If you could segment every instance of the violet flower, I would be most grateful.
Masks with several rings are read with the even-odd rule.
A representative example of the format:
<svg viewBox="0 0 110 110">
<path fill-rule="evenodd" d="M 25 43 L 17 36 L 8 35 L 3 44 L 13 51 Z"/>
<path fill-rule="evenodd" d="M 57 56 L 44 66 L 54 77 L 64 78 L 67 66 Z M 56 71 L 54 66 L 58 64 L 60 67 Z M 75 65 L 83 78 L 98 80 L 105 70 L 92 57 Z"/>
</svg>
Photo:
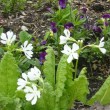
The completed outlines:
<svg viewBox="0 0 110 110">
<path fill-rule="evenodd" d="M 69 22 L 65 24 L 64 27 L 64 28 L 69 29 L 74 27 L 73 23 Z"/>
<path fill-rule="evenodd" d="M 99 33 L 103 32 L 102 31 L 102 29 L 101 28 L 97 26 L 93 26 L 93 31 Z"/>
<path fill-rule="evenodd" d="M 54 33 L 58 32 L 57 31 L 56 23 L 54 22 L 52 22 L 50 23 L 51 29 L 53 32 Z"/>
<path fill-rule="evenodd" d="M 109 23 L 105 21 L 104 24 L 105 28 L 106 27 L 110 24 Z"/>
<path fill-rule="evenodd" d="M 41 52 L 39 55 L 39 59 L 41 64 L 43 64 L 45 60 L 46 52 Z"/>
<path fill-rule="evenodd" d="M 81 7 L 82 13 L 86 14 L 87 10 L 87 8 L 86 7 L 82 7 L 82 9 Z"/>
<path fill-rule="evenodd" d="M 106 19 L 109 18 L 110 18 L 110 14 L 105 14 L 101 17 Z"/>
<path fill-rule="evenodd" d="M 84 15 L 82 15 L 81 14 L 80 19 L 83 19 L 84 17 Z"/>
<path fill-rule="evenodd" d="M 41 45 L 44 45 L 48 42 L 45 40 L 41 42 Z"/>
<path fill-rule="evenodd" d="M 62 9 L 66 8 L 67 0 L 59 0 L 59 5 L 61 9 Z"/>
</svg>

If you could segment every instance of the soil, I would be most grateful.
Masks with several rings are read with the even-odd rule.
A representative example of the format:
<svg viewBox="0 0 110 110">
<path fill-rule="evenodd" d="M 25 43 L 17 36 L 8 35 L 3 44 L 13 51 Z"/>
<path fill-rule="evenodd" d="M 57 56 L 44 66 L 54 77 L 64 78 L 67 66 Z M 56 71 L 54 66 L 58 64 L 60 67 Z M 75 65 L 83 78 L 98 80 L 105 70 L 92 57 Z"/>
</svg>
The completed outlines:
<svg viewBox="0 0 110 110">
<path fill-rule="evenodd" d="M 28 0 L 28 2 L 27 2 L 24 10 L 19 12 L 13 13 L 4 14 L 1 10 L 2 10 L 2 7 L 0 5 L 0 27 L 3 27 L 5 31 L 12 30 L 16 33 L 19 34 L 19 33 L 22 29 L 21 28 L 22 26 L 26 26 L 28 30 L 28 33 L 33 34 L 34 36 L 42 39 L 44 37 L 46 30 L 49 30 L 50 26 L 50 20 L 48 14 L 47 8 L 50 7 L 51 9 L 52 5 L 53 4 L 43 1 L 41 4 L 41 6 L 37 6 L 37 0 Z M 90 73 L 93 73 L 93 78 L 89 79 L 90 81 L 90 88 L 91 96 L 88 97 L 90 97 L 98 90 L 103 83 L 106 77 L 109 75 L 110 71 L 110 67 L 108 63 L 109 61 L 110 63 L 110 59 L 107 59 L 107 64 L 106 61 L 102 62 L 99 60 L 95 60 L 89 65 L 88 66 Z M 110 2 L 108 2 L 105 0 L 75 0 L 72 3 L 73 8 L 77 8 L 80 10 L 81 7 L 84 6 L 88 8 L 87 15 L 89 19 L 93 24 L 95 20 L 99 18 L 110 9 Z M 89 107 L 82 104 L 78 102 L 76 102 L 76 105 L 74 109 L 71 110 L 110 110 L 110 105 L 106 106 L 102 106 L 96 102 L 93 106 Z"/>
</svg>

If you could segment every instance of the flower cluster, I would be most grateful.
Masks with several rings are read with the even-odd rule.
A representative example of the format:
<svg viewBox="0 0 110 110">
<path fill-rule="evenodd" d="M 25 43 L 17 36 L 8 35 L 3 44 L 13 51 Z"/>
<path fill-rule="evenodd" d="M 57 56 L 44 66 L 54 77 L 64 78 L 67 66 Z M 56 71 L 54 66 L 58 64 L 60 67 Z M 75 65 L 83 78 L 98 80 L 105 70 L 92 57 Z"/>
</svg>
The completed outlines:
<svg viewBox="0 0 110 110">
<path fill-rule="evenodd" d="M 64 46 L 64 50 L 60 51 L 63 53 L 69 56 L 67 60 L 68 64 L 69 63 L 74 59 L 78 59 L 79 56 L 77 50 L 78 52 L 79 46 L 75 43 L 73 43 L 72 48 L 72 49 L 66 44 L 64 43 L 68 43 L 66 42 L 71 38 L 70 35 L 70 31 L 67 29 L 65 29 L 64 32 L 65 36 L 62 36 L 61 34 L 60 39 L 60 44 L 65 44 Z"/>
<path fill-rule="evenodd" d="M 12 31 L 8 31 L 6 34 L 4 33 L 3 32 L 0 37 L 1 39 L 1 43 L 3 44 L 7 44 L 5 45 L 11 46 L 14 41 L 16 40 L 16 36 Z M 29 59 L 31 59 L 31 58 L 33 54 L 32 50 L 33 48 L 32 44 L 28 44 L 28 41 L 25 41 L 23 45 L 21 45 L 21 49 L 18 49 L 23 52 L 24 52 L 25 56 Z"/>
<path fill-rule="evenodd" d="M 90 45 L 83 47 L 82 48 L 83 40 L 77 40 L 79 41 L 74 40 L 71 36 L 70 38 L 70 31 L 67 29 L 65 29 L 64 32 L 65 36 L 62 36 L 61 34 L 60 39 L 60 44 L 66 44 L 64 46 L 64 50 L 60 51 L 63 53 L 67 55 L 68 57 L 67 62 L 70 63 L 71 63 L 73 59 L 78 59 L 79 55 L 79 50 L 81 50 L 86 47 L 90 46 L 91 47 L 99 48 L 99 49 L 104 55 L 106 53 L 106 49 L 104 47 L 104 43 L 106 43 L 102 40 L 104 40 L 104 37 L 100 40 L 99 45 L 96 45 L 92 44 L 94 45 Z M 72 44 L 72 49 L 67 45 L 67 41 L 70 40 L 71 42 L 71 40 L 76 42 Z"/>
<path fill-rule="evenodd" d="M 18 87 L 17 90 L 23 90 L 26 95 L 25 96 L 25 97 L 27 101 L 31 101 L 32 106 L 33 105 L 36 104 L 38 98 L 40 98 L 40 92 L 38 82 L 43 80 L 40 79 L 42 79 L 41 76 L 41 71 L 36 67 L 33 68 L 31 68 L 29 72 L 26 74 L 27 73 L 22 73 L 22 78 L 19 78 L 17 83 Z"/>
</svg>

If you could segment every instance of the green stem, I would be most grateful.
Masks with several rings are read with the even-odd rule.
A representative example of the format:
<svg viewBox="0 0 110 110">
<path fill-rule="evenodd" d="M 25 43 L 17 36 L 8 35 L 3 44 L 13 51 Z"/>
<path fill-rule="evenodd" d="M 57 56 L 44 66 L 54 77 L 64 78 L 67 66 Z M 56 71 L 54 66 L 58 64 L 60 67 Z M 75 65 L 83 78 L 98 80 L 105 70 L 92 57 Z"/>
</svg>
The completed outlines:
<svg viewBox="0 0 110 110">
<path fill-rule="evenodd" d="M 77 75 L 77 73 L 78 63 L 78 59 L 76 60 L 75 71 L 75 79 Z"/>
</svg>

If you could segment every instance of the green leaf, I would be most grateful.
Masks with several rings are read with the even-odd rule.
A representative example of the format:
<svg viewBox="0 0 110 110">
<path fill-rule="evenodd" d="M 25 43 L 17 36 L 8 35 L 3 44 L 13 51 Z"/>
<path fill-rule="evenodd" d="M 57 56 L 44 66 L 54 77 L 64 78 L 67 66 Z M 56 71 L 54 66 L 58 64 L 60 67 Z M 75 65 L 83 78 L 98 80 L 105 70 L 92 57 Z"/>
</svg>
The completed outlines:
<svg viewBox="0 0 110 110">
<path fill-rule="evenodd" d="M 55 87 L 55 57 L 54 52 L 52 48 L 53 47 L 48 47 L 48 49 L 46 51 L 47 55 L 46 56 L 46 60 L 44 64 L 44 70 L 45 80 L 49 83 L 50 83 L 53 88 Z"/>
<path fill-rule="evenodd" d="M 109 99 L 110 95 L 110 75 L 106 80 L 102 86 L 99 90 L 100 91 L 96 92 L 96 94 L 86 103 L 89 105 L 91 105 L 95 102 L 99 102 L 104 105 L 109 104 L 110 104 L 110 97 Z"/>
<path fill-rule="evenodd" d="M 84 67 L 80 73 L 79 77 L 75 79 L 74 80 L 73 82 L 72 78 L 72 69 L 71 71 L 72 65 L 68 65 L 68 71 L 69 71 L 67 75 L 67 78 L 64 92 L 62 96 L 60 101 L 58 102 L 61 102 L 66 103 L 64 104 L 62 104 L 63 109 L 65 110 L 70 109 L 73 105 L 74 101 L 76 100 L 80 101 L 84 103 L 87 101 L 87 97 L 86 99 L 88 93 L 89 93 L 88 87 L 88 83 L 87 79 L 85 75 L 86 71 L 86 67 L 85 69 Z M 64 105 L 66 104 L 66 106 Z"/>
<path fill-rule="evenodd" d="M 50 35 L 50 33 L 51 32 L 47 31 L 44 37 L 44 40 L 47 40 Z"/>
<path fill-rule="evenodd" d="M 18 65 L 17 67 L 16 63 L 15 59 L 14 59 L 12 54 L 9 52 L 7 52 L 3 57 L 0 64 L 0 82 L 1 80 L 0 87 L 0 94 L 2 94 L 4 96 L 12 97 L 16 94 L 15 93 L 17 86 L 17 81 L 19 73 L 18 69 Z"/>
<path fill-rule="evenodd" d="M 3 28 L 0 28 L 0 36 L 3 32 Z"/>
<path fill-rule="evenodd" d="M 21 31 L 19 35 L 21 43 L 23 43 L 27 40 L 30 41 L 32 37 L 32 35 L 31 35 L 25 31 Z"/>
<path fill-rule="evenodd" d="M 87 101 L 87 95 L 89 92 L 88 86 L 89 84 L 87 79 L 85 75 L 86 71 L 86 68 L 83 68 L 80 73 L 79 77 L 74 80 L 74 83 L 72 88 L 75 90 L 73 90 L 74 96 L 75 99 L 84 103 Z"/>
<path fill-rule="evenodd" d="M 44 88 L 41 94 L 42 94 L 40 100 L 39 98 L 37 104 L 36 109 L 39 110 L 54 110 L 55 106 L 55 94 L 53 90 L 53 88 L 50 84 L 50 83 L 45 82 L 44 84 Z M 43 105 L 43 106 L 42 107 L 42 105 Z"/>
<path fill-rule="evenodd" d="M 68 65 L 67 62 L 67 56 L 63 55 L 58 65 L 58 67 L 56 75 L 56 102 L 59 102 L 60 98 L 63 94 L 64 86 L 65 88 L 65 83 L 67 79 L 66 75 L 68 74 L 67 65 Z"/>
</svg>

